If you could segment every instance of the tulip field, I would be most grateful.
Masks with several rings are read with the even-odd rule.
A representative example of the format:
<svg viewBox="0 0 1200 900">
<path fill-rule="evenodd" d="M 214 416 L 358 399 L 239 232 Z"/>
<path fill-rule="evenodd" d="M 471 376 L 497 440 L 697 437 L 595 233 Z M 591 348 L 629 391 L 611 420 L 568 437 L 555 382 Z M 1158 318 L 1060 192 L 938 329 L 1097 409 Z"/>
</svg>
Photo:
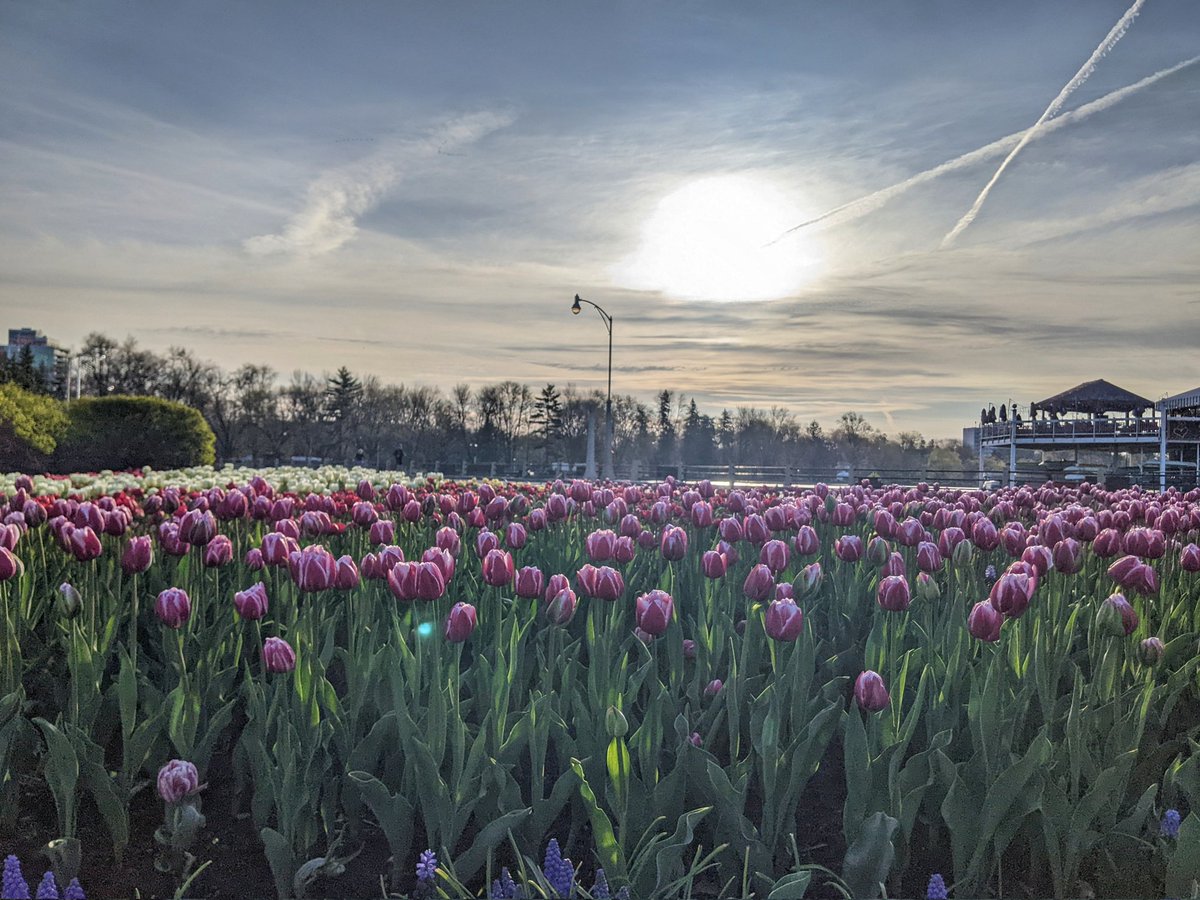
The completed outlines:
<svg viewBox="0 0 1200 900">
<path fill-rule="evenodd" d="M 204 469 L 53 477 L 0 475 L 0 856 L 6 857 L 2 896 L 765 898 L 834 897 L 1198 897 L 1200 888 L 1200 493 L 1051 485 L 985 491 L 916 486 L 728 490 L 708 483 L 462 482 L 361 469 Z"/>
</svg>

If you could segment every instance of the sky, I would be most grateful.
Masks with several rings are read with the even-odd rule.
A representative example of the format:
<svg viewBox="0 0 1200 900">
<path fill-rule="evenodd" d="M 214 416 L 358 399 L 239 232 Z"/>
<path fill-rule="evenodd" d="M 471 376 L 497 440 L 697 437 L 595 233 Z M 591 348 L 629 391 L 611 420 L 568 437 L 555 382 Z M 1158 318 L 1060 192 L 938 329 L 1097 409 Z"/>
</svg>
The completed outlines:
<svg viewBox="0 0 1200 900">
<path fill-rule="evenodd" d="M 576 292 L 613 315 L 613 390 L 651 401 L 664 387 L 695 399 L 703 411 L 779 405 L 828 425 L 852 409 L 883 430 L 955 438 L 986 403 L 1036 400 L 1099 377 L 1154 399 L 1200 385 L 1200 63 L 1158 75 L 1200 54 L 1200 5 L 1193 0 L 1146 0 L 1133 24 L 1004 171 L 975 220 L 946 247 L 945 240 L 1009 152 L 1101 43 L 1132 2 L 704 2 L 440 3 L 28 2 L 0 3 L 0 328 L 33 326 L 70 348 L 94 330 L 162 352 L 175 344 L 228 368 L 252 361 L 289 373 L 348 368 L 389 382 L 443 387 L 508 380 L 604 389 L 608 339 L 599 316 L 569 314 Z"/>
</svg>

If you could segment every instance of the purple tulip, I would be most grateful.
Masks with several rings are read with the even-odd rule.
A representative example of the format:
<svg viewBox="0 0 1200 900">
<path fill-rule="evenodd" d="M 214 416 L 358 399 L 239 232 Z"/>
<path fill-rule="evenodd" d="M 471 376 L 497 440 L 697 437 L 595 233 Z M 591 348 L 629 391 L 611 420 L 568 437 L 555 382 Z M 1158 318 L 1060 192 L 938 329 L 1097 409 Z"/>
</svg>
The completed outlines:
<svg viewBox="0 0 1200 900">
<path fill-rule="evenodd" d="M 271 673 L 285 673 L 294 670 L 296 662 L 294 650 L 285 640 L 277 637 L 268 637 L 264 642 L 262 649 L 262 656 L 266 670 Z"/>
</svg>

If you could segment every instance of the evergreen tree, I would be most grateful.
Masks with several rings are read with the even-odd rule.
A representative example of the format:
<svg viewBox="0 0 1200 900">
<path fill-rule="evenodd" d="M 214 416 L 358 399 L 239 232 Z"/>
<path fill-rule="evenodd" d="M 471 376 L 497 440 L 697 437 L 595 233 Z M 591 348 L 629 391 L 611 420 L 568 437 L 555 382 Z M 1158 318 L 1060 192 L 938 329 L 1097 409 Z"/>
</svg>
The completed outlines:
<svg viewBox="0 0 1200 900">
<path fill-rule="evenodd" d="M 683 447 L 684 462 L 694 465 L 708 465 L 712 463 L 715 446 L 716 430 L 712 418 L 699 412 L 696 402 L 692 398 L 684 424 Z"/>
<path fill-rule="evenodd" d="M 542 453 L 543 462 L 547 462 L 552 458 L 557 458 L 563 427 L 562 404 L 560 395 L 553 383 L 548 383 L 541 391 L 534 402 L 534 410 L 529 420 L 535 427 L 538 448 Z"/>
<path fill-rule="evenodd" d="M 363 394 L 362 384 L 350 371 L 347 367 L 341 366 L 333 377 L 328 378 L 324 397 L 326 419 L 334 425 L 335 442 L 335 452 L 347 460 L 354 455 L 353 449 L 347 447 L 347 440 L 355 437 L 355 428 Z"/>
<path fill-rule="evenodd" d="M 676 435 L 675 428 L 672 418 L 672 397 L 669 390 L 664 389 L 659 395 L 659 419 L 658 423 L 660 462 L 670 465 L 675 454 L 676 444 Z"/>
</svg>

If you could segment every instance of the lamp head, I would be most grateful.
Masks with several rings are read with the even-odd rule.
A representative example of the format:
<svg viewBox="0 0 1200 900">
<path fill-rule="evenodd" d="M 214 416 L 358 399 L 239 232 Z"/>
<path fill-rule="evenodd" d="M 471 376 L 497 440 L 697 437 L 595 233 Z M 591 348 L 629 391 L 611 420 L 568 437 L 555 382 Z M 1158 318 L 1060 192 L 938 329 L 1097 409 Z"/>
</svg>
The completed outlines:
<svg viewBox="0 0 1200 900">
<path fill-rule="evenodd" d="M 572 314 L 576 315 L 580 314 L 581 310 L 581 299 L 578 294 L 576 294 L 571 309 Z"/>
</svg>

